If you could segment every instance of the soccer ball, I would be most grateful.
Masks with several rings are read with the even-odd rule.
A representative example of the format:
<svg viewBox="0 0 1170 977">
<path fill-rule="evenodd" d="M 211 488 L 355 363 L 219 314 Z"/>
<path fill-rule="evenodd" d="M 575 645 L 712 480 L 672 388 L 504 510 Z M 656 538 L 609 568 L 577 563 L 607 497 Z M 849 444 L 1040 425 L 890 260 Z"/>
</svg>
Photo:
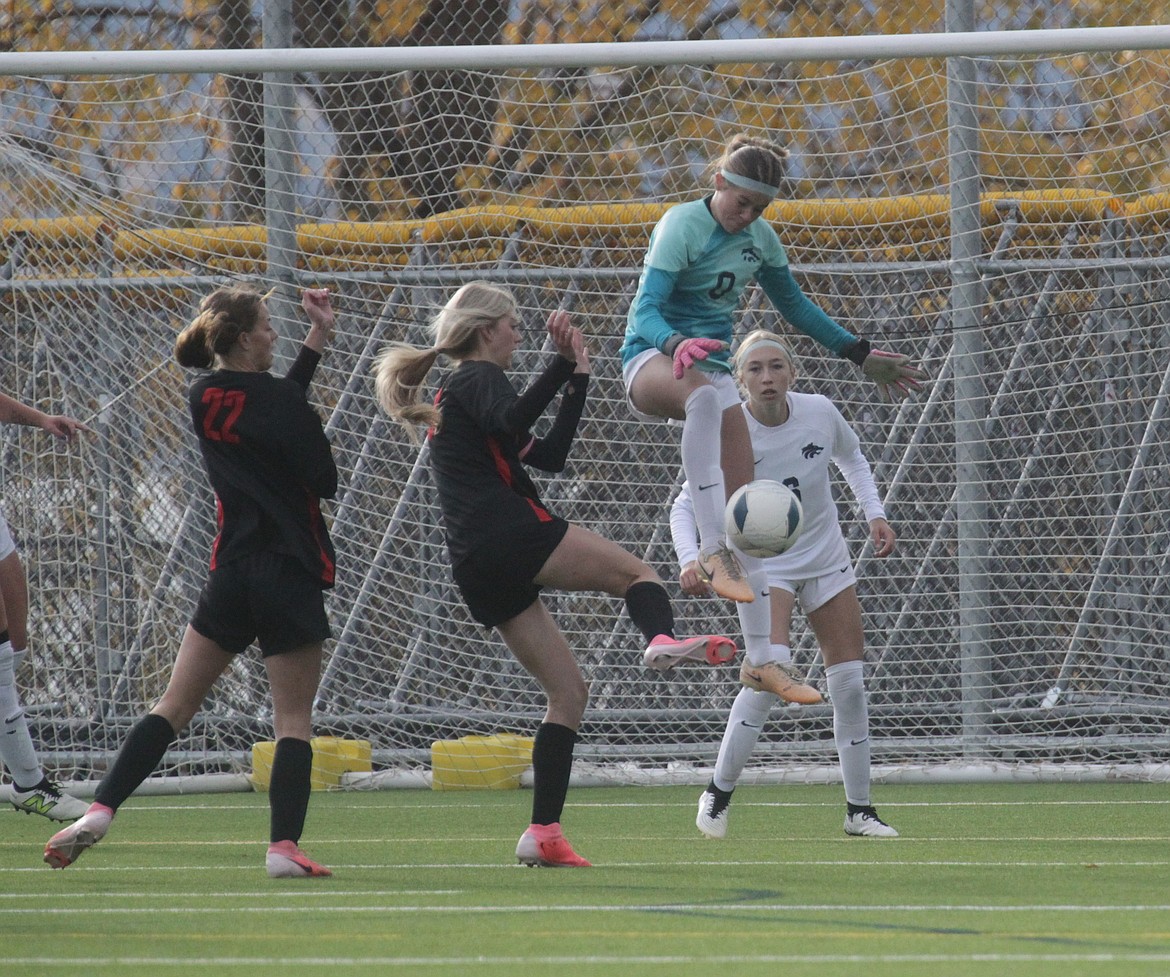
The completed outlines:
<svg viewBox="0 0 1170 977">
<path fill-rule="evenodd" d="M 734 492 L 727 504 L 725 512 L 725 528 L 730 541 L 745 554 L 755 557 L 766 558 L 778 555 L 788 550 L 797 540 L 802 529 L 803 511 L 800 501 L 790 488 L 776 481 L 762 479 L 750 482 Z"/>
</svg>

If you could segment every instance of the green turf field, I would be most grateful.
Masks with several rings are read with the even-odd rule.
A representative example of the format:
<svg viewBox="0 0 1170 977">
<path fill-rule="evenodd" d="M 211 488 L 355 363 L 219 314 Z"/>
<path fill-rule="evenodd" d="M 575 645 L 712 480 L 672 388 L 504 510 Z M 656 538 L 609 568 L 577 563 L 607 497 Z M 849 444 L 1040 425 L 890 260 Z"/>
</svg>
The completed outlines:
<svg viewBox="0 0 1170 977">
<path fill-rule="evenodd" d="M 699 787 L 573 789 L 565 819 L 567 836 L 596 867 L 582 870 L 532 870 L 515 865 L 512 848 L 528 817 L 529 791 L 315 793 L 302 846 L 336 872 L 330 880 L 269 880 L 262 869 L 268 817 L 265 794 L 236 794 L 130 799 L 106 839 L 65 871 L 50 871 L 39 856 L 53 825 L 9 810 L 0 814 L 0 955 L 6 975 L 309 975 L 342 973 L 448 975 L 853 975 L 872 977 L 1052 975 L 1056 977 L 1170 975 L 1170 788 L 1165 784 L 959 785 L 877 787 L 878 811 L 903 833 L 898 840 L 846 838 L 840 786 L 743 786 L 735 797 L 728 838 L 720 843 L 699 837 L 693 822 Z"/>
</svg>

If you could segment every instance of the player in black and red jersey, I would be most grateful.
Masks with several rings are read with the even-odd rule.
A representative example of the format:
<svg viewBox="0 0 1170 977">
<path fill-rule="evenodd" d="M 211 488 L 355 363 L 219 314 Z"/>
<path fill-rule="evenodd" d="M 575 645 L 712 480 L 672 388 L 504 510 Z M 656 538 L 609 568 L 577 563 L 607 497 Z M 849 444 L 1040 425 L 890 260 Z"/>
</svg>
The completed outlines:
<svg viewBox="0 0 1170 977">
<path fill-rule="evenodd" d="M 654 569 L 615 543 L 549 513 L 523 465 L 553 472 L 562 471 L 584 407 L 590 367 L 583 336 L 563 310 L 552 312 L 546 324 L 557 355 L 522 395 L 505 375 L 522 340 L 517 302 L 508 290 L 482 281 L 460 287 L 433 321 L 434 346 L 424 350 L 395 344 L 382 353 L 376 369 L 377 397 L 385 411 L 415 433 L 414 425 L 429 426 L 430 457 L 444 521 L 453 576 L 473 617 L 484 626 L 496 628 L 513 654 L 541 685 L 549 702 L 533 748 L 534 795 L 531 824 L 520 839 L 515 853 L 522 864 L 548 866 L 589 866 L 566 841 L 560 825 L 577 733 L 588 697 L 587 685 L 565 638 L 538 596 L 544 587 L 574 591 L 598 590 L 624 599 L 631 618 L 660 657 L 695 658 L 717 664 L 729 660 L 737 650 L 730 639 L 713 635 L 676 641 L 669 597 Z M 456 364 L 443 380 L 433 405 L 422 401 L 421 385 L 440 354 Z M 547 436 L 536 439 L 529 430 L 563 387 L 564 393 L 554 422 Z"/>
<path fill-rule="evenodd" d="M 287 378 L 269 375 L 277 336 L 261 294 L 245 287 L 220 288 L 202 301 L 198 315 L 176 339 L 175 358 L 184 367 L 209 369 L 190 386 L 190 416 L 217 504 L 218 534 L 213 545 L 208 578 L 181 644 L 166 691 L 155 707 L 132 728 L 84 816 L 48 841 L 43 859 L 54 868 L 64 868 L 104 836 L 118 807 L 158 765 L 171 743 L 192 719 L 220 675 L 254 640 L 259 644 L 272 690 L 276 746 L 270 785 L 271 836 L 265 864 L 271 877 L 328 876 L 332 872 L 308 858 L 298 847 L 310 795 L 311 711 L 319 680 L 323 643 L 330 633 L 322 592 L 334 583 L 334 552 L 318 501 L 336 494 L 337 470 L 319 418 L 306 399 L 306 390 L 333 329 L 334 315 L 327 289 L 306 290 L 301 301 L 312 327 Z"/>
</svg>

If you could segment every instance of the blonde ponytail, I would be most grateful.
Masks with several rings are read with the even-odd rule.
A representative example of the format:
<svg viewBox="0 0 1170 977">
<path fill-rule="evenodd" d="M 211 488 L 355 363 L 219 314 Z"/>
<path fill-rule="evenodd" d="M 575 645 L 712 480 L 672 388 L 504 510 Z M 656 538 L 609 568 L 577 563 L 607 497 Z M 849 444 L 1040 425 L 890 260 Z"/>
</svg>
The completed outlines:
<svg viewBox="0 0 1170 977">
<path fill-rule="evenodd" d="M 412 439 L 419 442 L 418 426 L 439 429 L 442 414 L 437 407 L 423 401 L 421 387 L 439 355 L 445 355 L 457 364 L 475 352 L 479 345 L 481 331 L 507 316 L 516 316 L 518 309 L 515 299 L 508 289 L 483 281 L 472 281 L 458 289 L 429 324 L 436 341 L 430 349 L 421 349 L 398 343 L 387 346 L 376 359 L 373 370 L 376 399 L 386 414 L 403 425 Z"/>
</svg>

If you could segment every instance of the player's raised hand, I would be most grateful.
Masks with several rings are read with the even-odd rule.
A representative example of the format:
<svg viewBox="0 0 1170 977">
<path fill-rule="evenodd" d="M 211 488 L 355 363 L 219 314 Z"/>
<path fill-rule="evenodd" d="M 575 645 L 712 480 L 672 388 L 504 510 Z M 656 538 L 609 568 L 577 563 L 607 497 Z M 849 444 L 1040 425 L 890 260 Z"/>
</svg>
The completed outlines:
<svg viewBox="0 0 1170 977">
<path fill-rule="evenodd" d="M 567 357 L 576 363 L 575 374 L 589 374 L 591 370 L 587 345 L 583 332 L 579 329 L 573 327 L 571 337 L 572 357 Z"/>
<path fill-rule="evenodd" d="M 301 295 L 301 307 L 309 318 L 309 322 L 320 328 L 327 330 L 332 336 L 333 324 L 333 305 L 328 288 L 306 288 Z"/>
<path fill-rule="evenodd" d="M 332 305 L 330 289 L 325 288 L 304 289 L 301 299 L 301 305 L 309 319 L 311 326 L 309 334 L 306 338 L 305 345 L 319 352 L 323 352 L 325 346 L 333 337 L 335 322 L 335 313 Z"/>
<path fill-rule="evenodd" d="M 872 349 L 862 364 L 862 370 L 878 387 L 883 400 L 890 402 L 907 398 L 912 392 L 920 388 L 922 382 L 928 379 L 926 372 L 911 362 L 907 355 Z"/>
<path fill-rule="evenodd" d="M 563 309 L 557 309 L 549 314 L 546 323 L 546 329 L 558 354 L 570 361 L 575 361 L 576 355 L 572 341 L 573 333 L 578 332 L 571 324 L 571 318 L 569 312 Z"/>
</svg>

